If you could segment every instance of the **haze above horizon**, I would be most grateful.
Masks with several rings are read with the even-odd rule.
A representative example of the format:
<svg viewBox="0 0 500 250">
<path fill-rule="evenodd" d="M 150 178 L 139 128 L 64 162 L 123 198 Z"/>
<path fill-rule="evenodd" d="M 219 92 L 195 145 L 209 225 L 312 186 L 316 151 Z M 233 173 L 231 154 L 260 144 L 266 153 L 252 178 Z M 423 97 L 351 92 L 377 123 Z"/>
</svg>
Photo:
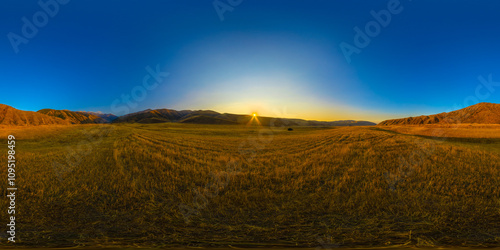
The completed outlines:
<svg viewBox="0 0 500 250">
<path fill-rule="evenodd" d="M 437 1 L 426 0 L 328 1 L 320 0 L 308 1 L 218 0 L 205 2 L 192 0 L 180 1 L 95 1 L 42 0 L 38 1 L 9 1 L 0 11 L 0 27 L 5 37 L 0 44 L 3 94 L 0 102 L 18 109 L 35 111 L 45 108 L 103 112 L 121 115 L 148 109 L 166 108 L 180 110 L 213 110 L 223 113 L 248 114 L 257 113 L 263 116 L 329 121 L 338 120 L 367 120 L 377 122 L 387 119 L 451 111 L 480 102 L 500 103 L 500 70 L 498 66 L 500 35 L 495 31 L 500 24 L 500 1 Z"/>
</svg>

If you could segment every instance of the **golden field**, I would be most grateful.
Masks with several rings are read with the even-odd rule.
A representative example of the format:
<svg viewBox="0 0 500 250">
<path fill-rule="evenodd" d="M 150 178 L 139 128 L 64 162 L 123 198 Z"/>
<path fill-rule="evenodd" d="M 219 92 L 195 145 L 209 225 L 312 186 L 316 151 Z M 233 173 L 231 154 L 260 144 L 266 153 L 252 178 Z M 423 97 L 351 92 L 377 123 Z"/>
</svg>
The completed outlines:
<svg viewBox="0 0 500 250">
<path fill-rule="evenodd" d="M 439 124 L 430 124 L 426 125 L 406 125 L 384 126 L 379 127 L 405 134 L 420 135 L 424 136 L 439 137 L 464 138 L 491 138 L 496 139 L 500 138 L 500 124 L 445 124 L 447 125 Z"/>
<path fill-rule="evenodd" d="M 228 125 L 199 125 L 164 123 L 156 124 L 90 125 L 23 127 L 2 127 L 0 131 L 5 146 L 0 151 L 2 162 L 7 162 L 7 136 L 12 133 L 16 138 L 17 180 L 18 194 L 16 219 L 19 244 L 27 246 L 221 246 L 347 247 L 360 246 L 499 246 L 500 237 L 500 128 L 364 127 L 295 128 L 291 133 L 284 128 Z M 7 224 L 7 199 L 1 199 L 2 223 Z M 1 174 L 7 178 L 7 168 L 1 168 Z M 8 185 L 3 181 L 0 187 L 5 191 Z"/>
</svg>

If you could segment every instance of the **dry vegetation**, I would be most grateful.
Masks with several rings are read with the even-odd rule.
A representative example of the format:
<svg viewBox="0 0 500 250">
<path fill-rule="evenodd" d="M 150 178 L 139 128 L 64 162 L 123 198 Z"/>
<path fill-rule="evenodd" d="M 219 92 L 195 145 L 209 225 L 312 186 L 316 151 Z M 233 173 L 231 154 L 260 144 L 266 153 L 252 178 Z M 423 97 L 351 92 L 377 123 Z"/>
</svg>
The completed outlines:
<svg viewBox="0 0 500 250">
<path fill-rule="evenodd" d="M 452 142 L 390 131 L 384 127 L 298 128 L 291 132 L 260 127 L 175 124 L 124 125 L 85 125 L 59 128 L 43 127 L 18 129 L 11 132 L 17 137 L 18 211 L 18 230 L 21 244 L 35 246 L 113 245 L 130 246 L 229 246 L 281 245 L 286 246 L 322 246 L 415 245 L 498 246 L 500 239 L 500 151 L 478 142 L 462 141 L 458 137 Z M 0 150 L 1 162 L 6 162 L 7 146 Z M 3 128 L 0 134 L 4 137 L 13 130 Z M 1 199 L 0 207 L 7 208 L 7 199 Z M 6 168 L 1 168 L 1 175 L 6 177 Z M 2 190 L 6 190 L 6 182 L 0 182 Z M 191 212 L 187 222 L 183 213 Z M 3 208 L 2 220 L 8 217 Z M 497 139 L 489 144 L 500 144 Z"/>
<path fill-rule="evenodd" d="M 390 130 L 405 134 L 420 135 L 424 136 L 437 137 L 467 138 L 500 138 L 500 124 L 443 124 L 431 124 L 427 125 L 415 125 L 393 126 L 379 126 L 379 127 Z"/>
</svg>

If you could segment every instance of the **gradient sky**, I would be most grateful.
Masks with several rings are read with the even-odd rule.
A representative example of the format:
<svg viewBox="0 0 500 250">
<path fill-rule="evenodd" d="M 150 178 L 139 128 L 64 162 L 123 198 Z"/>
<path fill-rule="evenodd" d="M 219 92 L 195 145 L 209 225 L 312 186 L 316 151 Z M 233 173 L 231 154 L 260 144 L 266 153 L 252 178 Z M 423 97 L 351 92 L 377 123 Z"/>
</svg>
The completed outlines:
<svg viewBox="0 0 500 250">
<path fill-rule="evenodd" d="M 120 115 L 150 108 L 195 109 L 210 109 L 222 112 L 245 114 L 256 112 L 260 115 L 325 120 L 349 119 L 378 121 L 414 115 L 439 113 L 452 110 L 481 101 L 500 103 L 500 86 L 486 88 L 477 78 L 481 76 L 500 82 L 500 1 L 421 0 L 379 1 L 337 0 L 243 0 L 220 18 L 212 0 L 134 0 L 59 0 L 58 10 L 51 4 L 51 17 L 37 1 L 3 0 L 0 9 L 0 29 L 3 35 L 0 44 L 0 81 L 2 93 L 0 102 L 19 109 L 35 111 L 44 108 L 112 112 Z M 354 46 L 355 26 L 362 30 L 375 19 L 370 12 L 385 13 L 390 9 L 395 10 L 385 27 L 379 24 L 380 31 L 373 30 L 370 42 L 347 60 L 341 48 L 342 43 Z M 151 90 L 143 87 L 143 79 L 149 75 L 147 68 L 164 72 L 154 88 L 154 78 L 146 78 Z M 36 19 L 38 32 L 26 28 L 23 36 L 24 17 L 31 23 Z M 13 37 L 23 37 L 25 43 L 13 42 Z M 121 97 L 133 94 L 137 98 L 126 101 Z M 221 6 L 239 1 L 220 0 Z M 42 3 L 57 2 L 41 0 Z"/>
</svg>

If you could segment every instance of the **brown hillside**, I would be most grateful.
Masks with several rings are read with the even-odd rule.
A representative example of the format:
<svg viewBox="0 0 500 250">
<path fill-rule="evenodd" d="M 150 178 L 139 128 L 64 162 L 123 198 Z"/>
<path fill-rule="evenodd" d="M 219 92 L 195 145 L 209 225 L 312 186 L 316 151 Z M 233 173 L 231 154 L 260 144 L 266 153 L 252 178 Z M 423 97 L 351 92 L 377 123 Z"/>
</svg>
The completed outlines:
<svg viewBox="0 0 500 250">
<path fill-rule="evenodd" d="M 387 120 L 380 123 L 377 125 L 414 125 L 437 124 L 459 124 L 463 123 L 476 124 L 500 124 L 500 104 L 486 103 L 480 103 L 462 109 L 446 113 L 442 113 L 434 115 L 413 117 L 398 119 Z"/>
<path fill-rule="evenodd" d="M 24 111 L 18 110 L 12 107 L 0 103 L 0 125 L 17 126 L 25 126 L 48 125 L 53 125 L 58 124 L 65 125 L 70 124 L 69 122 L 59 118 L 46 115 L 41 113 L 29 111 Z"/>
<path fill-rule="evenodd" d="M 68 121 L 72 124 L 78 124 L 101 123 L 107 123 L 108 121 L 102 118 L 87 112 L 77 112 L 65 110 L 43 109 L 36 112 L 51 116 L 60 118 L 64 120 Z"/>
</svg>

